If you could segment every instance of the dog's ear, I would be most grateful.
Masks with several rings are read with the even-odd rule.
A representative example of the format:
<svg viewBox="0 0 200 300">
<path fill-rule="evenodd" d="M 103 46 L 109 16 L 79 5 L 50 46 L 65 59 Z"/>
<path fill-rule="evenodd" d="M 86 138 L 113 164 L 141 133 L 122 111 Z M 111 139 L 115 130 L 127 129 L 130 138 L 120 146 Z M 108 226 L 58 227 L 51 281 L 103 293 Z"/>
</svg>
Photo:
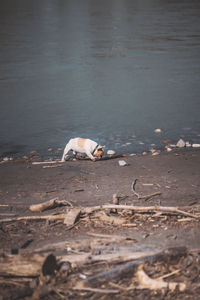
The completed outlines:
<svg viewBox="0 0 200 300">
<path fill-rule="evenodd" d="M 105 144 L 104 146 L 102 146 L 98 149 L 104 150 L 105 148 Z"/>
</svg>

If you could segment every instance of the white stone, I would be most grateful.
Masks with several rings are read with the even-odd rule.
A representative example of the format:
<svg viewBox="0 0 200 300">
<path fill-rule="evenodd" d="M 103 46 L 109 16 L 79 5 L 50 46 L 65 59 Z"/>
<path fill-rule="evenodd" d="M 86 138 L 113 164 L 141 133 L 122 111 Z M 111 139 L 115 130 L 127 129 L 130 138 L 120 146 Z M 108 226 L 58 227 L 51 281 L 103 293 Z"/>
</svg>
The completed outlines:
<svg viewBox="0 0 200 300">
<path fill-rule="evenodd" d="M 176 146 L 180 148 L 182 148 L 186 146 L 186 144 L 184 140 L 182 139 L 181 139 L 177 142 Z"/>
<path fill-rule="evenodd" d="M 192 144 L 192 147 L 196 148 L 200 147 L 200 144 Z"/>
<path fill-rule="evenodd" d="M 113 150 L 108 150 L 107 153 L 107 155 L 114 155 L 116 152 Z"/>
<path fill-rule="evenodd" d="M 119 166 L 126 166 L 127 165 L 126 161 L 123 160 L 119 160 L 118 162 Z"/>
<path fill-rule="evenodd" d="M 167 152 L 173 151 L 172 150 L 172 148 L 168 147 L 166 147 Z"/>
<path fill-rule="evenodd" d="M 189 144 L 188 140 L 186 143 L 186 147 L 191 147 L 192 146 L 190 142 Z"/>
</svg>

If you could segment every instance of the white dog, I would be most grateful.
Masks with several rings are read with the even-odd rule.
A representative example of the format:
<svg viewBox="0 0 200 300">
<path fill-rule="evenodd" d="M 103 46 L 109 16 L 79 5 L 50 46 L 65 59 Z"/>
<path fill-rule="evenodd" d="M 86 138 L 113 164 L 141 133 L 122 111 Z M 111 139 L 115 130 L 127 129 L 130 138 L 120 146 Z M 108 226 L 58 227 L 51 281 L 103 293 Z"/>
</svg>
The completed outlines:
<svg viewBox="0 0 200 300">
<path fill-rule="evenodd" d="M 104 154 L 104 150 L 105 146 L 101 146 L 96 143 L 96 142 L 89 139 L 81 138 L 72 138 L 74 139 L 70 139 L 68 143 L 67 143 L 63 153 L 62 160 L 63 161 L 67 160 L 67 153 L 71 150 L 75 154 L 79 153 L 83 153 L 87 155 L 91 160 L 96 161 L 97 156 L 99 159 Z"/>
</svg>

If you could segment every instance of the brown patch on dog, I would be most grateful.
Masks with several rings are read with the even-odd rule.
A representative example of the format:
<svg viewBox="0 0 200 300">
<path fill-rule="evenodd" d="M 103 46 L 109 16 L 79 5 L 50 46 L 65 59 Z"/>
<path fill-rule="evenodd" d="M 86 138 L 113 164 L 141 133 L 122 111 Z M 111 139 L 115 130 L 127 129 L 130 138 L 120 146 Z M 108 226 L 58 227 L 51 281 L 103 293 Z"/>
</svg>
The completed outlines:
<svg viewBox="0 0 200 300">
<path fill-rule="evenodd" d="M 78 138 L 77 144 L 79 146 L 77 147 L 84 148 L 85 143 L 86 139 L 82 138 Z"/>
</svg>

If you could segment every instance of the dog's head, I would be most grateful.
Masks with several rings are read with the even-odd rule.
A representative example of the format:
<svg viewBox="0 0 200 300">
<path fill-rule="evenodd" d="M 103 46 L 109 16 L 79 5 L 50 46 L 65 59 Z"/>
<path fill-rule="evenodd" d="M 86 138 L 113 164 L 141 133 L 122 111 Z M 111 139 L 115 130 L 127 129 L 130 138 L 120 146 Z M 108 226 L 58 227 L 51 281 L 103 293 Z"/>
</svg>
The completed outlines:
<svg viewBox="0 0 200 300">
<path fill-rule="evenodd" d="M 96 150 L 94 154 L 95 157 L 101 158 L 103 156 L 104 152 L 104 150 L 105 146 L 101 146 L 99 145 Z"/>
</svg>

